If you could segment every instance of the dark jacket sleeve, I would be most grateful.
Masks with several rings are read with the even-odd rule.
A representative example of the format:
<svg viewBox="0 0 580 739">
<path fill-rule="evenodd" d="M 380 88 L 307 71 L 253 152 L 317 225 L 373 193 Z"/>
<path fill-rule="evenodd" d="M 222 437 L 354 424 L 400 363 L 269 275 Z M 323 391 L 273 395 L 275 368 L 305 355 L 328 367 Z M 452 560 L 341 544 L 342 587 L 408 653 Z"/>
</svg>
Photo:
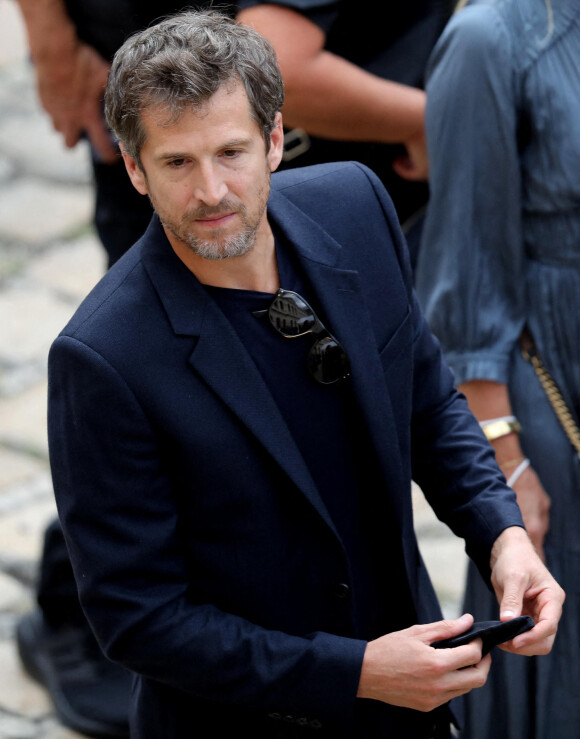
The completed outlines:
<svg viewBox="0 0 580 739">
<path fill-rule="evenodd" d="M 458 536 L 465 540 L 467 553 L 474 560 L 485 579 L 489 581 L 489 559 L 493 542 L 506 527 L 524 525 L 514 491 L 506 485 L 505 479 L 496 462 L 493 449 L 483 434 L 464 397 L 455 387 L 454 375 L 443 357 L 439 343 L 430 330 L 414 290 L 408 251 L 389 198 L 377 177 L 364 167 L 385 213 L 408 298 L 409 312 L 408 326 L 402 325 L 394 339 L 402 345 L 397 356 L 389 366 L 388 384 L 399 432 L 400 443 L 405 450 L 409 433 L 411 468 L 409 473 L 421 488 L 436 514 Z M 403 406 L 404 398 L 397 377 L 412 376 L 412 392 L 409 408 Z M 369 274 L 367 280 L 385 284 L 390 277 L 375 271 L 374 275 Z M 405 332 L 412 343 L 412 352 L 404 352 Z"/>
</svg>

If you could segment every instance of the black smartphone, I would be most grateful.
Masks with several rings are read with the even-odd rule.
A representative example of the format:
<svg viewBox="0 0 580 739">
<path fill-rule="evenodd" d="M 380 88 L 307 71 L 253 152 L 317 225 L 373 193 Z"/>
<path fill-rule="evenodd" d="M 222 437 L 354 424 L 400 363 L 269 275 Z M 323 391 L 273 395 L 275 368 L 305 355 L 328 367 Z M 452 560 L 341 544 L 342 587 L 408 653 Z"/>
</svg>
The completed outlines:
<svg viewBox="0 0 580 739">
<path fill-rule="evenodd" d="M 533 619 L 528 616 L 520 616 L 505 622 L 495 621 L 483 621 L 474 623 L 470 629 L 456 636 L 434 642 L 430 645 L 435 648 L 452 648 L 466 644 L 477 638 L 482 638 L 482 657 L 486 655 L 493 647 L 510 640 L 522 633 L 531 629 L 535 625 Z"/>
</svg>

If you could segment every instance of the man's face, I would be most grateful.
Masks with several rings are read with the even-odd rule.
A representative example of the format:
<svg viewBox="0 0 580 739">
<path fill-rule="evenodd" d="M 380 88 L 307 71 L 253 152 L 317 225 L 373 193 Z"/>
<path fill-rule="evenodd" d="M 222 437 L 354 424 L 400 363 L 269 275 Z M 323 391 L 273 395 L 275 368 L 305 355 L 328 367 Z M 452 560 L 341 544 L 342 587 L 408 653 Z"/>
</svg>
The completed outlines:
<svg viewBox="0 0 580 739">
<path fill-rule="evenodd" d="M 186 110 L 176 122 L 169 124 L 166 109 L 153 107 L 142 115 L 147 139 L 141 151 L 141 168 L 124 152 L 124 158 L 132 182 L 139 192 L 148 195 L 174 248 L 179 254 L 185 247 L 196 255 L 208 259 L 219 259 L 247 254 L 269 231 L 266 219 L 266 206 L 270 188 L 270 174 L 279 164 L 282 152 L 283 136 L 281 123 L 273 130 L 269 152 L 258 125 L 251 116 L 247 95 L 241 84 L 222 86 L 201 109 Z"/>
</svg>

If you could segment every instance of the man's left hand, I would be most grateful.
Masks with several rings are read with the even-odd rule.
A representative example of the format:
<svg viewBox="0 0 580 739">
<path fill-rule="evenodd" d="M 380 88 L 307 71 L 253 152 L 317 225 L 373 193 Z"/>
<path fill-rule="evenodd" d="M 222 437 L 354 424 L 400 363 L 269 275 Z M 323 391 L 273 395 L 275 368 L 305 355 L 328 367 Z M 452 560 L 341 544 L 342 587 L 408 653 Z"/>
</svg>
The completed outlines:
<svg viewBox="0 0 580 739">
<path fill-rule="evenodd" d="M 491 581 L 500 605 L 500 620 L 505 621 L 521 615 L 530 615 L 534 620 L 536 627 L 501 646 L 505 651 L 528 656 L 546 654 L 552 649 L 565 598 L 565 593 L 549 572 L 536 552 L 525 530 L 520 527 L 510 527 L 502 532 L 493 545 L 491 556 Z"/>
</svg>

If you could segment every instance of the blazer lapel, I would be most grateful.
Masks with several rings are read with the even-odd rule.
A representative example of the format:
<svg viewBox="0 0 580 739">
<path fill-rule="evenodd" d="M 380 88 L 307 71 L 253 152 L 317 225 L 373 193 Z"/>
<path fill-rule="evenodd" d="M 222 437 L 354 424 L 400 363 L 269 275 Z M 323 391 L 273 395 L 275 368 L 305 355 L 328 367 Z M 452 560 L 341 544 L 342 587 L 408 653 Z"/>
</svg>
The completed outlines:
<svg viewBox="0 0 580 739">
<path fill-rule="evenodd" d="M 346 350 L 351 363 L 351 379 L 353 389 L 377 452 L 385 477 L 396 485 L 406 483 L 401 462 L 399 441 L 388 390 L 378 351 L 373 350 L 377 345 L 358 272 L 351 269 L 344 269 L 339 266 L 344 260 L 343 247 L 318 225 L 278 192 L 273 190 L 269 204 L 269 215 L 276 225 L 293 244 L 318 300 L 323 307 L 330 329 Z"/>
<path fill-rule="evenodd" d="M 307 498 L 337 537 L 337 532 L 301 454 L 282 416 L 254 362 L 229 322 L 195 277 L 174 253 L 158 221 L 154 219 L 145 237 L 143 262 L 161 300 L 176 335 L 198 337 L 188 362 L 215 393 L 256 437 Z"/>
</svg>

